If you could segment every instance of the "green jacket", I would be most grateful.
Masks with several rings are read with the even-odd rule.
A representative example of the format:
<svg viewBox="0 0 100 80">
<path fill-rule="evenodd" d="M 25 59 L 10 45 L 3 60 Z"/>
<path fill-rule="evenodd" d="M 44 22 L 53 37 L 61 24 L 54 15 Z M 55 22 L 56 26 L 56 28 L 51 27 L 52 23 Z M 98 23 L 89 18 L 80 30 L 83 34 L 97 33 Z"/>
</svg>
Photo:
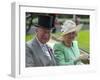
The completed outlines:
<svg viewBox="0 0 100 80">
<path fill-rule="evenodd" d="M 73 41 L 72 45 L 73 46 L 69 48 L 65 46 L 63 42 L 57 43 L 54 45 L 54 52 L 57 64 L 60 65 L 75 65 L 75 63 L 76 59 L 79 58 L 80 54 L 80 52 L 78 46 L 77 41 Z M 77 64 L 81 64 L 80 60 L 79 62 L 76 63 Z"/>
</svg>

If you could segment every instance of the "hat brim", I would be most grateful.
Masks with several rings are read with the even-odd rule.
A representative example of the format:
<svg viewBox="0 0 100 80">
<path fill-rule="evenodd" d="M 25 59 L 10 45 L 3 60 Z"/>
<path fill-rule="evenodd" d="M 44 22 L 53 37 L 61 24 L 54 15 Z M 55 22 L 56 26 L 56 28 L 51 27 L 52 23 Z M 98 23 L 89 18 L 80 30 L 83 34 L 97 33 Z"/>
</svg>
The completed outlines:
<svg viewBox="0 0 100 80">
<path fill-rule="evenodd" d="M 53 28 L 43 26 L 36 24 L 34 24 L 35 27 L 39 27 L 51 30 Z"/>
<path fill-rule="evenodd" d="M 36 24 L 33 25 L 36 27 L 40 27 L 40 25 Z"/>
<path fill-rule="evenodd" d="M 70 30 L 66 32 L 62 32 L 61 36 L 62 35 L 64 35 L 70 33 L 74 31 L 79 32 L 83 25 L 84 24 L 80 24 L 78 25 L 74 28 L 73 28 Z"/>
</svg>

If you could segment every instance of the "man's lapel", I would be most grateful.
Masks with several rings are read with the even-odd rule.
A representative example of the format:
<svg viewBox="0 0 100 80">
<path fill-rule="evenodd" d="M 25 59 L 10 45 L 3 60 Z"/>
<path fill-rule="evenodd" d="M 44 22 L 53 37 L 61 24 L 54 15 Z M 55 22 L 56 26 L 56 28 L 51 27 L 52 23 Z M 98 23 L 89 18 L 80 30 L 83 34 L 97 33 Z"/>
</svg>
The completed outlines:
<svg viewBox="0 0 100 80">
<path fill-rule="evenodd" d="M 50 58 L 49 60 L 48 56 L 46 56 L 38 42 L 37 39 L 34 39 L 32 43 L 33 44 L 32 48 L 33 46 L 34 51 L 37 56 L 38 59 L 36 60 L 40 59 L 38 60 L 43 64 L 41 65 L 45 65 L 44 66 L 50 63 Z"/>
</svg>

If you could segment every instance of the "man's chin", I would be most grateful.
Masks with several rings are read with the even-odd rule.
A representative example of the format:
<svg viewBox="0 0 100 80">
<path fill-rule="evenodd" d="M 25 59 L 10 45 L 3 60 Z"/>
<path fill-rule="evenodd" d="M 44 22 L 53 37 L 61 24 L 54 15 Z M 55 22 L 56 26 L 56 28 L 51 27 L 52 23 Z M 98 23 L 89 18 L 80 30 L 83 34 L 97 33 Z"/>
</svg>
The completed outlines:
<svg viewBox="0 0 100 80">
<path fill-rule="evenodd" d="M 45 44 L 49 41 L 42 41 L 43 44 Z"/>
</svg>

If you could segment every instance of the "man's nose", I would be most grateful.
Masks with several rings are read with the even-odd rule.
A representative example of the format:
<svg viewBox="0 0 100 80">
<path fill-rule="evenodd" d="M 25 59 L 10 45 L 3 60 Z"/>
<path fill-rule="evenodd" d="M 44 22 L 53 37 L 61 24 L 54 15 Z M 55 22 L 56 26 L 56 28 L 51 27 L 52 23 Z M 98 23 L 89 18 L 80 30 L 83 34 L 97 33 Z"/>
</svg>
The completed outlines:
<svg viewBox="0 0 100 80">
<path fill-rule="evenodd" d="M 50 35 L 46 34 L 45 33 L 44 37 L 48 37 Z"/>
</svg>

